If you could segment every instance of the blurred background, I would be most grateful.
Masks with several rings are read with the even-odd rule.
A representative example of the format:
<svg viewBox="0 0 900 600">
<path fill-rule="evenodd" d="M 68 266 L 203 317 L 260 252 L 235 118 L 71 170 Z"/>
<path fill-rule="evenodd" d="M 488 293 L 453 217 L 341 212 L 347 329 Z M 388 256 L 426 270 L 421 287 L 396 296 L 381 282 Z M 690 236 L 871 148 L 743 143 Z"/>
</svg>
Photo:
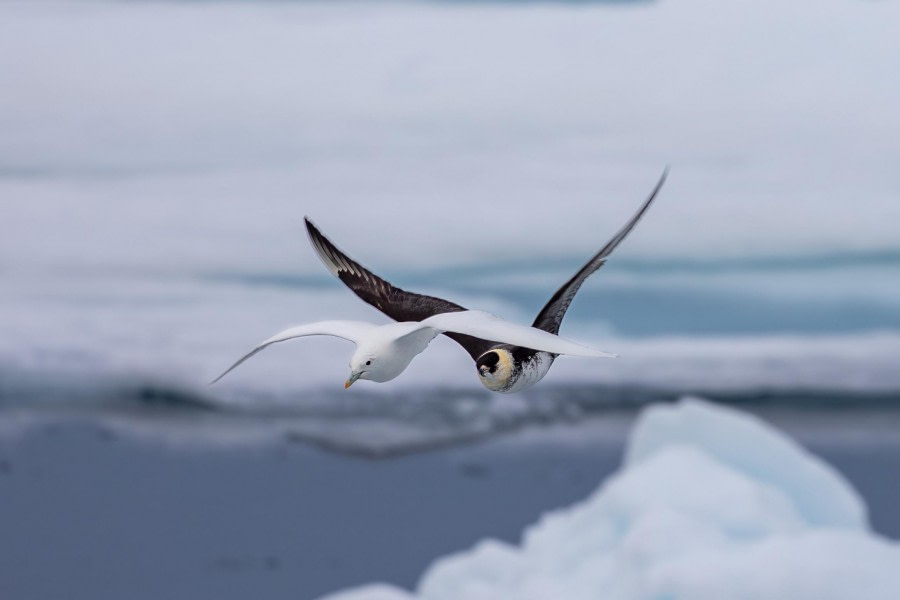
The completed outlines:
<svg viewBox="0 0 900 600">
<path fill-rule="evenodd" d="M 310 597 L 375 578 L 410 587 L 429 560 L 489 535 L 511 540 L 542 511 L 580 499 L 617 465 L 622 444 L 637 407 L 690 395 L 741 405 L 776 424 L 836 465 L 867 497 L 874 530 L 898 538 L 900 423 L 900 80 L 894 74 L 900 49 L 896 3 L 841 0 L 780 2 L 691 0 L 582 2 L 268 2 L 212 1 L 3 2 L 0 17 L 0 596 L 89 598 Z M 396 381 L 343 388 L 350 348 L 339 340 L 300 341 L 268 350 L 212 388 L 206 383 L 256 343 L 288 325 L 331 318 L 387 321 L 327 273 L 305 239 L 304 214 L 349 255 L 397 285 L 529 323 L 555 290 L 612 236 L 647 196 L 667 164 L 671 173 L 654 206 L 609 263 L 583 286 L 560 332 L 622 355 L 615 361 L 560 359 L 540 385 L 518 396 L 493 395 L 480 386 L 468 355 L 440 338 Z"/>
</svg>

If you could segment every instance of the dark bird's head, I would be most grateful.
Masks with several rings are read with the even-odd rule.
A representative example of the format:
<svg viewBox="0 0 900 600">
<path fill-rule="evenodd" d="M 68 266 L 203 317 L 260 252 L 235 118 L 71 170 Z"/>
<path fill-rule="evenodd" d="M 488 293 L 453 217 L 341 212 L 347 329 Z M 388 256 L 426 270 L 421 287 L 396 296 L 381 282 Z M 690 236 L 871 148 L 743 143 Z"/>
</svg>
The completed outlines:
<svg viewBox="0 0 900 600">
<path fill-rule="evenodd" d="M 494 391 L 501 391 L 509 387 L 511 378 L 513 373 L 513 359 L 512 354 L 509 350 L 502 348 L 498 348 L 488 351 L 481 355 L 476 361 L 479 378 L 484 386 Z"/>
</svg>

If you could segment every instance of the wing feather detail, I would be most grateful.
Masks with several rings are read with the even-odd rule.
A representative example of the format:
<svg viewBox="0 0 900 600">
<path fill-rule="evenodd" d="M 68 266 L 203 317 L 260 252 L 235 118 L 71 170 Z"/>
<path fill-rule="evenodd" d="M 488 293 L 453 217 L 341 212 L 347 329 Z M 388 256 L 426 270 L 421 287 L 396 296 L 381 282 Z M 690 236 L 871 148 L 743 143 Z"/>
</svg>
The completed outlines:
<svg viewBox="0 0 900 600">
<path fill-rule="evenodd" d="M 370 271 L 344 253 L 322 234 L 307 217 L 305 222 L 310 241 L 317 254 L 328 270 L 344 283 L 348 288 L 364 301 L 396 321 L 421 321 L 437 314 L 467 310 L 459 305 L 441 298 L 409 292 L 393 285 Z M 458 343 L 475 359 L 497 343 L 458 333 L 445 334 Z"/>
</svg>

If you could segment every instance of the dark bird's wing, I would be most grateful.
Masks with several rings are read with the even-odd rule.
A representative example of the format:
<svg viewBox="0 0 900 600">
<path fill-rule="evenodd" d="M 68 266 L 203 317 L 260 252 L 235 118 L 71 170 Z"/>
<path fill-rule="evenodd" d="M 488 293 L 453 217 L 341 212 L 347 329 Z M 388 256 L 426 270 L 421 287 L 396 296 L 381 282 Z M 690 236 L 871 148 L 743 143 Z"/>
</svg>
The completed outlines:
<svg viewBox="0 0 900 600">
<path fill-rule="evenodd" d="M 585 280 L 602 266 L 613 251 L 628 235 L 650 206 L 665 181 L 668 172 L 667 168 L 648 198 L 634 215 L 605 246 L 586 263 L 579 271 L 556 292 L 536 317 L 532 326 L 558 335 L 561 323 L 566 312 L 574 297 Z"/>
<path fill-rule="evenodd" d="M 327 268 L 360 298 L 393 319 L 400 322 L 419 321 L 438 314 L 467 310 L 459 305 L 440 298 L 408 292 L 395 286 L 376 275 L 345 254 L 326 238 L 307 217 L 305 223 L 310 240 L 318 255 Z M 458 343 L 475 359 L 497 343 L 458 333 L 444 333 Z"/>
</svg>

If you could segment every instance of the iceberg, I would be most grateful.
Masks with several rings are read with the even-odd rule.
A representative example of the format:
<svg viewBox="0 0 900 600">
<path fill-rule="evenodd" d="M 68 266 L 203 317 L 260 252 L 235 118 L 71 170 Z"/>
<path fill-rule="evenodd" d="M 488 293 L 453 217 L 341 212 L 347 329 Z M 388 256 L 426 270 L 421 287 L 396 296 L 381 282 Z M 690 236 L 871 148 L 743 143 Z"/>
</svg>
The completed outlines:
<svg viewBox="0 0 900 600">
<path fill-rule="evenodd" d="M 386 584 L 375 584 L 331 594 L 321 600 L 484 600 L 502 598 L 528 599 L 683 600 L 894 600 L 900 596 L 900 544 L 873 534 L 868 525 L 866 507 L 857 492 L 835 469 L 756 417 L 697 399 L 684 399 L 676 404 L 645 408 L 632 431 L 621 469 L 581 503 L 546 514 L 525 531 L 519 546 L 485 539 L 470 550 L 437 559 L 424 573 L 414 593 Z"/>
</svg>

